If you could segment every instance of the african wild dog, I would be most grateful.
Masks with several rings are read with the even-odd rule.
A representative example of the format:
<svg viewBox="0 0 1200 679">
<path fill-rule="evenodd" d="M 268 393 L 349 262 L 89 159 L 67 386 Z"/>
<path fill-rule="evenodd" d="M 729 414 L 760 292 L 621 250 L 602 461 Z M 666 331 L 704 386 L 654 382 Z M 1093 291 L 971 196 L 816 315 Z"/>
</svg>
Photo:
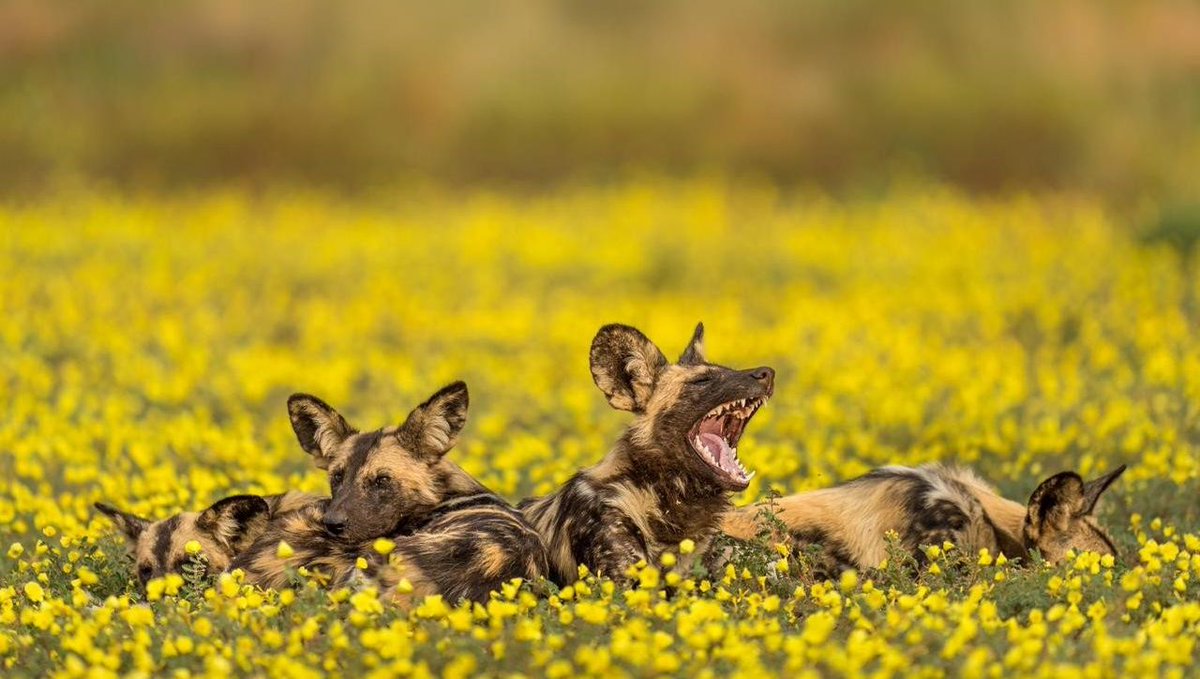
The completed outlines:
<svg viewBox="0 0 1200 679">
<path fill-rule="evenodd" d="M 344 583 L 355 574 L 358 557 L 368 560 L 367 575 L 376 577 L 385 588 L 403 578 L 412 583 L 415 595 L 440 593 L 448 600 L 486 601 L 490 592 L 514 578 L 536 580 L 547 573 L 546 552 L 540 537 L 517 511 L 445 457 L 465 424 L 468 406 L 467 385 L 459 381 L 444 388 L 411 412 L 403 424 L 360 434 L 335 410 L 316 397 L 298 394 L 288 400 L 289 415 L 300 444 L 318 467 L 329 471 L 332 500 L 288 514 L 273 524 L 257 542 L 236 559 L 233 565 L 246 571 L 248 582 L 276 588 L 287 584 L 290 570 L 304 567 L 322 572 L 334 584 Z M 374 540 L 385 537 L 396 543 L 391 567 L 384 568 L 371 546 Z M 278 546 L 284 540 L 292 549 L 291 556 L 280 556 Z"/>
<path fill-rule="evenodd" d="M 986 547 L 993 555 L 1002 553 L 1011 558 L 1027 558 L 1034 548 L 1050 563 L 1061 561 L 1069 549 L 1116 555 L 1115 545 L 1093 517 L 1099 496 L 1125 471 L 1125 465 L 1087 483 L 1075 472 L 1061 472 L 1040 483 L 1026 505 L 1004 498 L 971 471 L 935 463 L 916 468 L 884 467 L 840 486 L 774 499 L 772 510 L 799 546 L 820 545 L 817 575 L 827 577 L 849 568 L 863 569 L 876 568 L 887 556 L 886 532 L 893 531 L 899 536 L 899 546 L 923 565 L 928 559 L 921 547 L 951 542 L 969 554 Z M 727 515 L 722 528 L 725 533 L 740 540 L 753 539 L 760 529 L 759 505 L 743 508 Z"/>
<path fill-rule="evenodd" d="M 180 573 L 190 557 L 185 550 L 186 543 L 193 540 L 200 544 L 206 571 L 213 573 L 224 570 L 240 550 L 246 548 L 265 531 L 269 522 L 275 517 L 316 501 L 317 497 L 299 492 L 289 492 L 271 496 L 241 495 L 224 498 L 201 512 L 184 512 L 159 521 L 151 521 L 98 502 L 93 506 L 112 520 L 125 536 L 130 553 L 135 562 L 138 581 L 143 589 L 149 580 L 171 573 Z"/>
<path fill-rule="evenodd" d="M 737 445 L 749 420 L 773 393 L 774 371 L 767 367 L 739 371 L 706 362 L 703 349 L 703 324 L 699 324 L 677 364 L 670 364 L 659 349 L 638 330 L 617 323 L 601 328 L 591 344 L 590 365 L 593 378 L 613 408 L 633 412 L 636 418 L 602 462 L 578 473 L 553 495 L 525 500 L 518 506 L 542 534 L 550 553 L 551 579 L 562 585 L 576 580 L 579 565 L 586 565 L 592 572 L 619 579 L 640 559 L 655 563 L 665 551 L 675 550 L 683 539 L 693 539 L 697 549 L 687 560 L 701 559 L 719 527 L 723 513 L 731 508 L 730 493 L 747 488 L 751 477 L 737 457 Z"/>
</svg>

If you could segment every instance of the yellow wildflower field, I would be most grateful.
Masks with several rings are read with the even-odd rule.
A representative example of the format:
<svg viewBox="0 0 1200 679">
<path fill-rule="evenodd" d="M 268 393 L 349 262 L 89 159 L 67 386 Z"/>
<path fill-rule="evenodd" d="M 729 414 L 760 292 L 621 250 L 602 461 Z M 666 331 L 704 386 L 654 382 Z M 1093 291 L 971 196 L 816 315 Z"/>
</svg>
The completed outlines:
<svg viewBox="0 0 1200 679">
<path fill-rule="evenodd" d="M 1185 283 L 1171 251 L 1146 248 L 1098 207 L 1081 201 L 1025 198 L 978 201 L 938 190 L 915 190 L 849 203 L 713 181 L 647 181 L 562 189 L 540 196 L 417 189 L 350 200 L 320 195 L 217 193 L 148 198 L 81 192 L 0 207 L 0 475 L 0 662 L 7 676 L 213 675 L 572 675 L 1185 676 L 1200 658 L 1200 344 L 1181 306 Z M 710 358 L 730 366 L 772 365 L 778 372 L 776 395 L 750 426 L 738 454 L 758 475 L 737 502 L 825 486 L 883 465 L 949 460 L 972 466 L 1022 503 L 1041 478 L 1067 468 L 1092 476 L 1124 462 L 1131 468 L 1105 498 L 1100 516 L 1122 552 L 1114 559 L 1083 553 L 1058 566 L 1022 565 L 944 545 L 921 576 L 893 566 L 819 583 L 805 573 L 805 555 L 766 545 L 723 573 L 678 572 L 671 557 L 639 570 L 634 590 L 590 577 L 552 594 L 515 582 L 482 607 L 428 598 L 401 612 L 370 589 L 258 591 L 227 574 L 212 582 L 171 576 L 138 593 L 119 535 L 90 505 L 99 499 L 156 519 L 238 492 L 326 491 L 324 473 L 310 467 L 289 426 L 284 401 L 294 390 L 317 394 L 359 423 L 395 423 L 434 389 L 461 377 L 471 386 L 471 413 L 453 459 L 510 501 L 549 491 L 604 454 L 626 424 L 591 383 L 586 352 L 594 332 L 608 321 L 636 325 L 668 352 L 679 351 L 702 319 Z"/>
</svg>

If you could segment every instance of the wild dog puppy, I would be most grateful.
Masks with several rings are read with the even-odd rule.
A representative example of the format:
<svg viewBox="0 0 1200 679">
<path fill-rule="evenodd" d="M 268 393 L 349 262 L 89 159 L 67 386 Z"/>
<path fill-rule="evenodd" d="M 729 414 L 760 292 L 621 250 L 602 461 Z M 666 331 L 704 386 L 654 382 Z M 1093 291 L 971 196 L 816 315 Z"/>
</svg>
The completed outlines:
<svg viewBox="0 0 1200 679">
<path fill-rule="evenodd" d="M 184 512 L 160 521 L 152 521 L 98 502 L 93 506 L 113 521 L 125 536 L 130 553 L 135 562 L 138 581 L 143 589 L 149 580 L 171 573 L 179 573 L 190 558 L 184 546 L 193 540 L 200 544 L 207 570 L 214 573 L 224 570 L 239 551 L 247 547 L 263 532 L 273 517 L 312 503 L 318 498 L 298 491 L 270 496 L 240 495 L 224 498 L 201 512 Z"/>
<path fill-rule="evenodd" d="M 288 402 L 289 415 L 301 447 L 310 454 L 317 467 L 328 471 L 332 496 L 329 502 L 287 514 L 233 562 L 247 573 L 248 582 L 277 588 L 287 584 L 290 570 L 305 567 L 322 572 L 334 584 L 344 583 L 355 574 L 358 557 L 368 560 L 367 576 L 374 576 L 386 587 L 406 578 L 417 595 L 439 593 L 449 600 L 487 601 L 488 594 L 515 577 L 533 580 L 544 576 L 547 570 L 545 549 L 540 537 L 522 515 L 444 456 L 455 444 L 466 421 L 469 395 L 465 384 L 459 381 L 442 389 L 410 413 L 402 425 L 362 433 L 351 427 L 342 416 L 320 399 L 297 393 Z M 393 568 L 386 568 L 371 544 L 383 536 L 395 542 Z M 278 544 L 287 541 L 292 554 L 281 556 Z"/>
<path fill-rule="evenodd" d="M 840 486 L 784 497 L 773 502 L 774 515 L 786 526 L 791 538 L 801 546 L 821 545 L 818 576 L 830 576 L 848 568 L 865 569 L 877 567 L 887 556 L 886 532 L 896 531 L 900 546 L 922 565 L 928 560 L 921 547 L 949 542 L 971 553 L 986 547 L 992 554 L 1002 553 L 1011 558 L 1027 558 L 1034 548 L 1051 564 L 1062 560 L 1069 549 L 1116 555 L 1116 547 L 1094 518 L 1098 497 L 1125 471 L 1125 465 L 1087 483 L 1076 472 L 1061 472 L 1041 482 L 1026 505 L 1001 497 L 991 486 L 967 469 L 933 464 L 916 468 L 884 467 Z M 724 533 L 741 540 L 751 540 L 760 530 L 759 506 L 751 506 L 728 514 L 722 526 Z"/>
<path fill-rule="evenodd" d="M 555 494 L 523 501 L 519 507 L 543 536 L 550 553 L 552 579 L 561 585 L 575 581 L 580 564 L 599 574 L 622 579 L 628 567 L 644 559 L 652 564 L 686 538 L 698 545 L 690 559 L 701 558 L 721 524 L 721 516 L 731 508 L 730 493 L 746 489 L 751 477 L 737 457 L 737 446 L 748 422 L 773 393 L 774 371 L 767 367 L 739 371 L 707 362 L 703 352 L 704 325 L 699 324 L 678 362 L 671 365 L 655 344 L 633 327 L 613 324 L 602 327 L 591 344 L 590 365 L 593 379 L 612 407 L 634 413 L 634 422 L 600 463 L 575 475 Z"/>
</svg>

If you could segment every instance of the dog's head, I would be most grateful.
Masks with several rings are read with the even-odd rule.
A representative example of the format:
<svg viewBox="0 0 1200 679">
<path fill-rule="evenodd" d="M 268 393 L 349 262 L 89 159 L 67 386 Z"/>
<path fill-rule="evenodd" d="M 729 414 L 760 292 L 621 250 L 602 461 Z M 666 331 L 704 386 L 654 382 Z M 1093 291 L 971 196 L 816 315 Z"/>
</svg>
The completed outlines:
<svg viewBox="0 0 1200 679">
<path fill-rule="evenodd" d="M 163 520 L 152 521 L 98 502 L 94 505 L 96 509 L 112 520 L 122 532 L 135 564 L 138 581 L 143 589 L 149 580 L 180 572 L 191 556 L 186 552 L 186 545 L 193 541 L 199 544 L 206 570 L 215 573 L 226 569 L 236 554 L 249 545 L 266 529 L 270 514 L 268 502 L 258 495 L 239 495 L 222 499 L 201 512 L 184 512 Z"/>
<path fill-rule="evenodd" d="M 287 404 L 292 425 L 302 448 L 311 455 L 316 466 L 328 472 L 332 498 L 324 517 L 326 528 L 332 535 L 351 542 L 368 540 L 388 535 L 406 520 L 425 514 L 444 499 L 446 488 L 437 468 L 443 457 L 454 446 L 465 423 L 469 401 L 467 387 L 463 382 L 455 382 L 439 391 L 411 412 L 402 424 L 366 432 L 358 432 L 336 411 L 322 400 L 305 394 L 292 395 Z"/>
<path fill-rule="evenodd" d="M 1116 556 L 1117 550 L 1111 539 L 1095 518 L 1095 511 L 1100 496 L 1126 469 L 1124 464 L 1112 471 L 1086 483 L 1076 472 L 1061 472 L 1043 481 L 1031 495 L 1023 528 L 1025 546 L 1029 549 L 1037 549 L 1045 560 L 1051 563 L 1059 563 L 1069 551 L 1088 551 Z"/>
<path fill-rule="evenodd" d="M 670 363 L 659 348 L 636 328 L 615 324 L 602 327 L 591 344 L 590 363 L 593 379 L 614 408 L 636 414 L 629 437 L 640 458 L 634 462 L 677 467 L 709 480 L 726 491 L 745 490 L 752 476 L 738 459 L 737 446 L 748 422 L 773 393 L 775 371 L 768 367 L 738 370 L 711 363 L 705 357 L 703 324 L 698 324 L 689 343 L 676 363 Z"/>
</svg>

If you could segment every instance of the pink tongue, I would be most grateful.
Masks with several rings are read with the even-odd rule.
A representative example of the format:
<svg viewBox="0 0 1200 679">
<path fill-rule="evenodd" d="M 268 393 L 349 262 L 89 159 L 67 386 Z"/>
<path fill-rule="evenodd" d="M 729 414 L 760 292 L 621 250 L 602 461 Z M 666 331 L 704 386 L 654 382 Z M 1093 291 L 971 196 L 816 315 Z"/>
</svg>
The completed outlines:
<svg viewBox="0 0 1200 679">
<path fill-rule="evenodd" d="M 727 468 L 727 464 L 732 458 L 732 452 L 726 440 L 720 435 L 709 433 L 700 433 L 698 436 L 700 443 L 718 463 L 723 468 Z"/>
</svg>

